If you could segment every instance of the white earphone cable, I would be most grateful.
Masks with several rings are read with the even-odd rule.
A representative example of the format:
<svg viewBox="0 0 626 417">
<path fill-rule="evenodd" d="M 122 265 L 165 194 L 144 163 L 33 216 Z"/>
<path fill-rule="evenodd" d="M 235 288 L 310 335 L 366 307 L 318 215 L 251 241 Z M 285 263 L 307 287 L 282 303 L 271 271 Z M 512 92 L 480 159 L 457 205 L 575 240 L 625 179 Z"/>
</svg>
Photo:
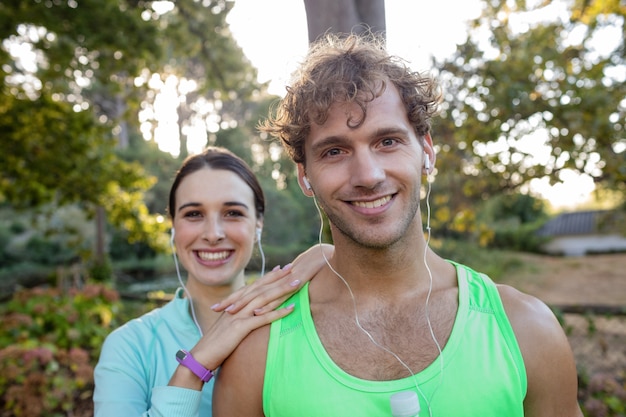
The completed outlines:
<svg viewBox="0 0 626 417">
<path fill-rule="evenodd" d="M 266 261 L 264 253 L 261 242 L 261 232 L 258 232 L 257 237 L 257 243 L 258 247 L 261 257 L 262 266 L 261 267 L 261 272 L 260 277 L 263 277 L 265 273 L 266 263 Z"/>
<path fill-rule="evenodd" d="M 429 307 L 429 303 L 433 287 L 433 281 L 432 272 L 427 261 L 427 252 L 429 247 L 431 235 L 431 225 L 430 227 L 431 211 L 430 203 L 431 183 L 430 179 L 427 175 L 427 184 L 428 182 L 426 200 L 427 211 L 426 234 L 427 232 L 426 244 L 424 250 L 424 255 L 423 260 L 429 276 L 429 287 L 425 304 L 425 315 L 432 340 L 433 340 L 437 348 L 439 354 L 440 372 L 440 379 L 438 384 L 432 392 L 430 398 L 431 401 L 439 387 L 443 384 L 444 368 L 444 358 L 442 354 L 442 349 L 434 333 L 434 329 L 430 320 Z"/>
<path fill-rule="evenodd" d="M 190 308 L 193 320 L 201 336 L 203 335 L 202 329 L 197 319 L 193 302 L 191 295 L 184 283 L 181 277 L 179 266 L 176 253 L 173 242 L 174 238 L 174 233 L 172 230 L 172 235 L 170 241 L 170 245 L 173 255 L 177 276 L 179 282 L 186 294 L 189 301 Z"/>
<path fill-rule="evenodd" d="M 427 226 L 426 224 L 427 238 L 423 258 L 424 263 L 429 275 L 429 287 L 425 303 L 425 315 L 430 334 L 437 348 L 440 365 L 440 380 L 438 384 L 432 392 L 429 398 L 424 395 L 416 381 L 414 372 L 411 369 L 398 355 L 385 346 L 378 343 L 370 333 L 361 324 L 359 318 L 356 300 L 350 286 L 343 276 L 336 271 L 330 263 L 323 250 L 321 252 L 326 264 L 331 270 L 344 284 L 348 290 L 352 300 L 355 317 L 355 322 L 357 326 L 370 340 L 377 347 L 392 355 L 410 374 L 415 384 L 416 389 L 426 402 L 429 412 L 429 416 L 433 417 L 430 404 L 435 393 L 439 388 L 443 382 L 443 373 L 444 367 L 442 351 L 440 344 L 435 336 L 429 313 L 429 303 L 433 287 L 433 281 L 432 272 L 427 261 L 427 252 L 431 234 L 430 223 L 430 205 L 429 200 L 431 189 L 431 182 L 428 180 L 428 187 L 426 199 L 427 209 Z M 314 202 L 320 218 L 320 227 L 318 237 L 318 241 L 321 248 L 324 222 L 321 210 L 315 196 L 313 196 Z"/>
</svg>

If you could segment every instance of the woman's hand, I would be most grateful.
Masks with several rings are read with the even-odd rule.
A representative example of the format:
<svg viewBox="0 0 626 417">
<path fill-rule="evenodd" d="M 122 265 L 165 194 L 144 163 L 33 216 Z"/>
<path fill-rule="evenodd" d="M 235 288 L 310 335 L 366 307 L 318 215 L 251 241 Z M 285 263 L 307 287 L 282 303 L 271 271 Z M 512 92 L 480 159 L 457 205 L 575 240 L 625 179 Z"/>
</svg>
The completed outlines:
<svg viewBox="0 0 626 417">
<path fill-rule="evenodd" d="M 276 296 L 280 297 L 292 292 L 299 286 L 299 281 L 289 278 L 291 274 L 291 266 L 281 269 L 277 267 L 263 277 L 264 281 L 262 284 L 248 286 L 255 288 L 242 291 L 246 303 L 239 303 L 237 309 L 232 308 L 227 312 L 223 311 L 215 323 L 205 332 L 200 340 L 190 351 L 195 360 L 208 369 L 215 371 L 222 363 L 252 331 L 283 317 L 293 311 L 293 304 L 279 309 L 274 308 L 266 313 L 257 315 L 256 311 L 270 304 L 277 303 Z M 187 368 L 179 365 L 169 381 L 169 385 L 198 390 L 202 389 L 203 383 Z"/>
<path fill-rule="evenodd" d="M 294 262 L 282 268 L 277 267 L 251 284 L 241 288 L 219 303 L 211 307 L 215 312 L 222 312 L 219 318 L 194 347 L 190 352 L 196 360 L 209 369 L 214 370 L 230 355 L 246 336 L 254 330 L 281 318 L 293 312 L 293 305 L 277 309 L 287 298 L 301 287 L 303 283 L 313 278 L 334 252 L 334 246 L 325 244 L 314 246 L 298 256 Z M 202 390 L 202 382 L 185 367 L 178 366 L 168 384 L 198 390 Z"/>
<path fill-rule="evenodd" d="M 236 313 L 253 301 L 255 305 L 254 315 L 262 315 L 273 310 L 280 305 L 306 282 L 312 279 L 326 263 L 325 259 L 330 259 L 334 252 L 334 246 L 327 244 L 316 244 L 298 256 L 292 264 L 287 265 L 281 269 L 277 267 L 269 273 L 233 293 L 219 303 L 211 307 L 215 311 L 225 311 L 231 314 Z M 287 274 L 277 273 L 277 271 L 290 272 Z"/>
</svg>

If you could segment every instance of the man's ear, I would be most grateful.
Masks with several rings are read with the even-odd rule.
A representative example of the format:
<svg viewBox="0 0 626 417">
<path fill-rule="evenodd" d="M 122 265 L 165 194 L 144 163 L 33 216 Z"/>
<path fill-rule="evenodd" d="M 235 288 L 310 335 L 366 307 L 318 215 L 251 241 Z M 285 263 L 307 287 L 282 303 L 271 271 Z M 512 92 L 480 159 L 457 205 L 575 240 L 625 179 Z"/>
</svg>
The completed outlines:
<svg viewBox="0 0 626 417">
<path fill-rule="evenodd" d="M 424 137 L 423 142 L 423 146 L 424 154 L 428 156 L 429 160 L 429 169 L 427 170 L 423 168 L 425 174 L 429 174 L 433 172 L 435 165 L 436 160 L 436 156 L 433 145 L 432 139 L 430 133 L 427 133 Z"/>
<path fill-rule="evenodd" d="M 297 163 L 297 168 L 298 182 L 302 191 L 306 196 L 310 197 L 314 197 L 314 192 L 310 183 L 310 181 L 306 176 L 304 167 L 301 163 Z"/>
</svg>

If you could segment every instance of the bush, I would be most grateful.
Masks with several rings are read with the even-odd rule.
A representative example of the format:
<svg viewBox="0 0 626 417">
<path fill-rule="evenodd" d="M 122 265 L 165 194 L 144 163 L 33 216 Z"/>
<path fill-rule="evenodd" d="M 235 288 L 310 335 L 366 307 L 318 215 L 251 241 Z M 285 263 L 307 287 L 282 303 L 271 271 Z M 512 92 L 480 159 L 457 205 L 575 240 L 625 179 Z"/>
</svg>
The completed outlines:
<svg viewBox="0 0 626 417">
<path fill-rule="evenodd" d="M 540 253 L 542 245 L 549 239 L 537 235 L 538 226 L 535 224 L 526 224 L 516 227 L 495 227 L 493 239 L 489 244 L 489 247 L 508 250 L 535 253 Z"/>
<path fill-rule="evenodd" d="M 579 399 L 584 415 L 588 417 L 621 417 L 626 416 L 626 381 L 618 376 L 605 373 L 598 373 L 588 378 L 580 378 Z"/>
<path fill-rule="evenodd" d="M 443 240 L 433 239 L 430 246 L 443 258 L 452 260 L 470 267 L 479 272 L 485 273 L 493 280 L 498 281 L 502 276 L 523 266 L 523 263 L 516 254 L 512 252 L 494 249 L 486 249 L 474 244 L 459 240 L 447 239 Z"/>
<path fill-rule="evenodd" d="M 0 309 L 3 319 L 0 323 L 0 416 L 52 417 L 72 415 L 78 417 L 93 415 L 92 393 L 94 385 L 93 370 L 99 356 L 101 346 L 107 334 L 125 321 L 129 316 L 119 300 L 119 293 L 102 285 L 87 285 L 81 290 L 72 289 L 67 294 L 51 288 L 37 288 L 18 292 Z"/>
<path fill-rule="evenodd" d="M 60 243 L 42 236 L 35 235 L 29 239 L 25 247 L 25 252 L 21 255 L 24 257 L 26 253 L 29 254 L 29 261 L 43 265 L 55 265 L 67 263 L 76 258 L 72 253 L 64 249 Z"/>
<path fill-rule="evenodd" d="M 52 267 L 28 262 L 24 262 L 0 269 L 0 297 L 4 300 L 8 299 L 20 288 L 29 287 L 34 287 L 43 283 L 50 283 L 54 282 L 55 276 L 55 269 Z"/>
<path fill-rule="evenodd" d="M 78 417 L 93 416 L 92 394 L 93 390 L 93 366 L 86 350 L 81 348 L 61 349 L 50 345 L 40 346 L 11 346 L 0 350 L 0 381 L 2 416 L 27 416 L 31 417 L 44 416 L 71 415 Z"/>
</svg>

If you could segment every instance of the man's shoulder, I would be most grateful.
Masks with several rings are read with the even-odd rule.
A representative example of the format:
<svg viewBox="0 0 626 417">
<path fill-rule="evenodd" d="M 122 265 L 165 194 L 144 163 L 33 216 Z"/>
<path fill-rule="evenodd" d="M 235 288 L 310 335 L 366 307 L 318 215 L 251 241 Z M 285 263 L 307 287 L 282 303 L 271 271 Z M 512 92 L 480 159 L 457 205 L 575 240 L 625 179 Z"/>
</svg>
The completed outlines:
<svg viewBox="0 0 626 417">
<path fill-rule="evenodd" d="M 256 329 L 250 332 L 243 340 L 239 345 L 238 348 L 246 349 L 255 350 L 259 347 L 267 347 L 267 342 L 269 338 L 271 324 L 267 324 Z"/>
<path fill-rule="evenodd" d="M 554 314 L 550 308 L 540 299 L 532 295 L 523 292 L 512 286 L 504 284 L 496 284 L 499 293 L 506 311 L 511 319 L 518 317 L 522 318 L 526 320 L 538 321 L 538 324 L 545 323 L 545 318 L 553 318 Z"/>
<path fill-rule="evenodd" d="M 512 327 L 526 363 L 530 361 L 539 360 L 544 354 L 570 350 L 569 346 L 562 327 L 550 307 L 537 297 L 524 293 L 509 285 L 496 284 L 508 318 Z"/>
<path fill-rule="evenodd" d="M 215 387 L 213 393 L 213 416 L 232 415 L 262 415 L 263 405 L 263 382 L 265 374 L 265 369 L 267 350 L 267 344 L 269 339 L 270 325 L 265 325 L 253 331 L 242 341 L 231 355 L 222 364 L 215 382 Z"/>
</svg>

